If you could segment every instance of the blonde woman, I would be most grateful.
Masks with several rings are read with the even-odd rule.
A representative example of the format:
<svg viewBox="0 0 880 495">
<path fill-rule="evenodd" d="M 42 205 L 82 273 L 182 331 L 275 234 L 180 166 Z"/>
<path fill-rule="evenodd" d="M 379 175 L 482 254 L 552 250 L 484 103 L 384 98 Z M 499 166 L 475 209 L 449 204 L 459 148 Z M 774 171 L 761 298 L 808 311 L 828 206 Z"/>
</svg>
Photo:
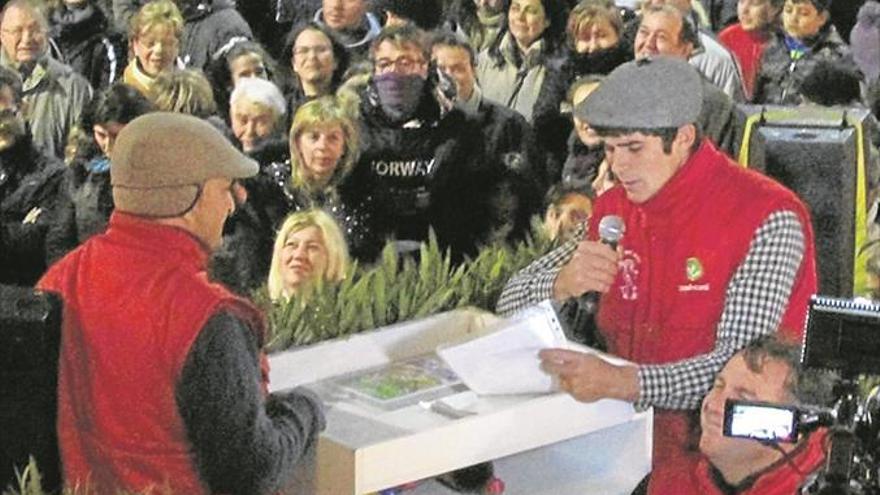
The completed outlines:
<svg viewBox="0 0 880 495">
<path fill-rule="evenodd" d="M 159 74 L 176 68 L 184 20 L 177 6 L 171 0 L 154 0 L 144 5 L 129 21 L 129 55 L 130 61 L 123 74 L 123 82 L 132 86 L 148 97 L 150 88 Z"/>
<path fill-rule="evenodd" d="M 158 75 L 149 91 L 149 98 L 156 106 L 158 110 L 188 114 L 201 118 L 207 118 L 216 115 L 217 109 L 211 85 L 204 74 L 200 70 L 192 69 L 163 72 Z"/>
<path fill-rule="evenodd" d="M 296 294 L 305 286 L 320 280 L 331 282 L 338 282 L 344 279 L 350 263 L 347 246 L 340 228 L 334 219 L 327 213 L 319 209 L 309 209 L 291 214 L 284 222 L 275 240 L 268 280 L 268 288 L 270 296 L 273 300 L 288 299 Z"/>
<path fill-rule="evenodd" d="M 331 96 L 317 99 L 304 104 L 295 114 L 289 134 L 291 180 L 289 185 L 293 191 L 299 190 L 310 196 L 337 186 L 352 168 L 357 154 L 358 146 L 358 133 L 353 120 L 347 112 L 344 105 L 336 98 Z"/>
</svg>

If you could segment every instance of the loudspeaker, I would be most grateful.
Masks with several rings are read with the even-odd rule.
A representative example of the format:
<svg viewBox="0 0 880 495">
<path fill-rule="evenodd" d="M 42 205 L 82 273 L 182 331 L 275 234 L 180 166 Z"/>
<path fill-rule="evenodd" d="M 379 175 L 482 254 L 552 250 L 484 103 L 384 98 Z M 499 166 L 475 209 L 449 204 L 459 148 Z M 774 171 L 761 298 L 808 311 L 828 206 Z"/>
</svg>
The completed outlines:
<svg viewBox="0 0 880 495">
<path fill-rule="evenodd" d="M 61 480 L 56 428 L 57 404 L 57 379 L 60 342 L 61 302 L 56 296 L 29 288 L 0 285 L 0 493 L 10 484 L 17 486 L 16 469 L 20 474 L 28 464 L 29 457 L 34 456 L 41 475 L 43 489 L 48 492 L 59 488 Z"/>
<path fill-rule="evenodd" d="M 875 180 L 869 180 L 867 163 L 870 157 L 871 133 L 875 132 L 875 122 L 868 110 L 859 108 L 839 109 L 820 107 L 783 107 L 742 105 L 748 117 L 739 159 L 741 164 L 758 170 L 776 179 L 793 191 L 803 200 L 810 210 L 814 232 L 820 294 L 839 297 L 863 295 L 866 290 L 866 257 L 858 255 L 867 240 L 869 187 L 874 185 Z"/>
</svg>

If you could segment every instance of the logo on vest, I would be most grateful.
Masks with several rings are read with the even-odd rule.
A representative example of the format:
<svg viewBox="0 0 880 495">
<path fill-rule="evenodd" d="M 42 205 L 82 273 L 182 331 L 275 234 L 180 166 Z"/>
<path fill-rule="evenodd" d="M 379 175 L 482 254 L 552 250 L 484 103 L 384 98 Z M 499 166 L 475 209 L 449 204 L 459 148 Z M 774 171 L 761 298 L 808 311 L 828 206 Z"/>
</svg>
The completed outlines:
<svg viewBox="0 0 880 495">
<path fill-rule="evenodd" d="M 384 177 L 424 177 L 429 176 L 434 172 L 436 160 L 434 157 L 428 160 L 419 159 L 390 161 L 379 160 L 372 163 L 372 170 L 376 175 Z"/>
<path fill-rule="evenodd" d="M 638 299 L 638 284 L 639 266 L 641 262 L 640 257 L 633 251 L 626 249 L 619 264 L 621 280 L 619 288 L 622 300 L 632 301 Z"/>
<path fill-rule="evenodd" d="M 703 277 L 704 272 L 703 267 L 701 263 L 697 257 L 691 257 L 686 260 L 686 274 L 688 281 L 692 282 L 696 281 Z"/>
<path fill-rule="evenodd" d="M 686 260 L 685 272 L 687 280 L 692 283 L 677 286 L 680 293 L 681 292 L 706 292 L 710 290 L 710 283 L 697 284 L 693 284 L 704 276 L 704 269 L 699 259 L 695 257 L 691 257 Z"/>
</svg>

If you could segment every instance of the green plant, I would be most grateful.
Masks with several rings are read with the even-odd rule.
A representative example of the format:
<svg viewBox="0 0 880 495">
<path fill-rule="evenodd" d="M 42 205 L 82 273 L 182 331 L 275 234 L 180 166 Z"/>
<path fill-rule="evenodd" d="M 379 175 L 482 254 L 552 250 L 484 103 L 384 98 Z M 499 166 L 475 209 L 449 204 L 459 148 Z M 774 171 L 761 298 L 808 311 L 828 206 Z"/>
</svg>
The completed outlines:
<svg viewBox="0 0 880 495">
<path fill-rule="evenodd" d="M 378 263 L 371 266 L 353 265 L 343 282 L 336 284 L 319 283 L 291 300 L 271 303 L 264 288 L 255 295 L 255 300 L 268 309 L 271 333 L 268 346 L 271 352 L 348 335 L 395 323 L 423 317 L 460 307 L 473 306 L 492 311 L 507 280 L 516 272 L 548 250 L 553 244 L 542 233 L 536 221 L 531 238 L 512 246 L 500 242 L 484 247 L 475 257 L 457 265 L 452 263 L 448 252 L 443 252 L 432 232 L 428 241 L 421 246 L 417 260 L 397 255 L 392 244 L 386 246 Z"/>
</svg>

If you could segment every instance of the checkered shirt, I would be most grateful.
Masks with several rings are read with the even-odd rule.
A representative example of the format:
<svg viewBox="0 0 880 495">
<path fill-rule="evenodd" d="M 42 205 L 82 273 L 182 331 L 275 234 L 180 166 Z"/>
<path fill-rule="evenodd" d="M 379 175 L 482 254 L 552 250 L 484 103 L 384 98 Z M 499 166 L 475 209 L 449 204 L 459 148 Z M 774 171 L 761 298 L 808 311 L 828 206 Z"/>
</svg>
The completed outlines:
<svg viewBox="0 0 880 495">
<path fill-rule="evenodd" d="M 663 364 L 638 366 L 640 396 L 635 405 L 640 409 L 652 406 L 667 409 L 692 409 L 698 407 L 704 395 L 710 388 L 716 375 L 731 356 L 751 341 L 761 336 L 775 332 L 787 307 L 789 297 L 805 251 L 803 228 L 796 214 L 788 210 L 780 210 L 769 215 L 755 233 L 746 256 L 727 285 L 724 306 L 716 331 L 715 346 L 710 352 L 679 361 Z M 571 258 L 580 240 L 584 237 L 585 229 L 581 229 L 575 237 L 537 260 L 511 278 L 500 297 L 497 307 L 498 314 L 509 315 L 553 296 L 553 284 L 560 270 Z"/>
</svg>

